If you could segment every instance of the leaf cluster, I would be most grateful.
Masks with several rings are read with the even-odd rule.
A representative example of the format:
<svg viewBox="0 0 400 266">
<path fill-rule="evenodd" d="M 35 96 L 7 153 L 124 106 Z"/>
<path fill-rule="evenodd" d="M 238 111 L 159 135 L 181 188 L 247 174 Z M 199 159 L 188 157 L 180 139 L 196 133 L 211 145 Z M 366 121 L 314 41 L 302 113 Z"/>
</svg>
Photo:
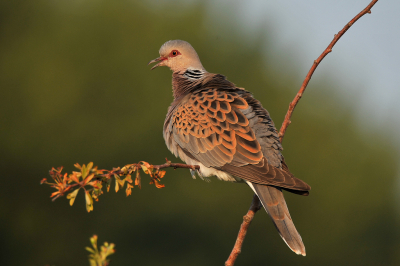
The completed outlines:
<svg viewBox="0 0 400 266">
<path fill-rule="evenodd" d="M 104 242 L 103 246 L 100 247 L 100 251 L 98 250 L 97 243 L 97 239 L 98 239 L 97 235 L 92 235 L 94 236 L 90 238 L 91 245 L 92 243 L 92 248 L 90 247 L 86 247 L 86 250 L 90 252 L 89 258 L 90 266 L 105 266 L 109 265 L 109 260 L 107 260 L 107 257 L 115 253 L 114 246 L 115 248 L 115 244 L 106 242 Z"/>
<path fill-rule="evenodd" d="M 49 173 L 54 182 L 48 182 L 46 178 L 42 179 L 40 183 L 42 184 L 46 184 L 57 190 L 50 195 L 53 201 L 69 192 L 66 198 L 70 200 L 70 205 L 73 206 L 78 193 L 82 188 L 85 194 L 86 206 L 87 211 L 89 212 L 93 210 L 93 200 L 98 201 L 98 197 L 103 194 L 103 188 L 106 187 L 107 192 L 109 192 L 113 177 L 115 180 L 115 191 L 117 192 L 124 187 L 125 183 L 127 184 L 125 192 L 127 196 L 131 195 L 133 186 L 141 187 L 141 178 L 140 173 L 142 170 L 145 174 L 150 176 L 150 184 L 154 184 L 158 188 L 166 187 L 159 182 L 165 175 L 166 171 L 160 171 L 159 168 L 144 161 L 134 164 L 128 164 L 121 168 L 119 167 L 112 170 L 99 170 L 91 161 L 88 165 L 83 164 L 82 166 L 77 163 L 74 166 L 80 171 L 74 171 L 70 174 L 66 173 L 62 173 L 63 167 L 53 168 L 49 171 Z M 132 176 L 136 176 L 134 182 Z"/>
</svg>

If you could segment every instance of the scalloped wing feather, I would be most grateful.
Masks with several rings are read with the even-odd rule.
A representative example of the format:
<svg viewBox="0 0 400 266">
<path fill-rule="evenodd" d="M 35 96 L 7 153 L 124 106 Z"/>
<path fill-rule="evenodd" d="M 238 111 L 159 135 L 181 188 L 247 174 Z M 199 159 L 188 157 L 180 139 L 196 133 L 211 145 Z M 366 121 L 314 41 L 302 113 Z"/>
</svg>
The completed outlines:
<svg viewBox="0 0 400 266">
<path fill-rule="evenodd" d="M 309 185 L 293 176 L 288 169 L 281 153 L 282 148 L 274 125 L 268 113 L 251 94 L 242 89 L 236 88 L 224 89 L 212 87 L 209 87 L 190 93 L 174 102 L 170 108 L 164 127 L 164 137 L 168 147 L 175 155 L 179 154 L 178 149 L 182 149 L 185 154 L 207 166 L 220 170 L 254 183 L 281 187 L 298 194 L 306 195 L 310 189 Z"/>
</svg>

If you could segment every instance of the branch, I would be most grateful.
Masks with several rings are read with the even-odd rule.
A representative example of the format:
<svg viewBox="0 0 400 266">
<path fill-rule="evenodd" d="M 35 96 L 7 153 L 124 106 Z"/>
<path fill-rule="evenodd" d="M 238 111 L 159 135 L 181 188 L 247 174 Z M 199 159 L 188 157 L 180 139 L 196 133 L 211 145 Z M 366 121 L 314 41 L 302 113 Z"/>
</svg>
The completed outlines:
<svg viewBox="0 0 400 266">
<path fill-rule="evenodd" d="M 233 266 L 238 256 L 241 252 L 241 248 L 245 237 L 247 232 L 247 230 L 250 225 L 255 214 L 261 207 L 260 201 L 256 194 L 255 196 L 254 194 L 253 199 L 250 208 L 247 213 L 243 218 L 243 222 L 241 225 L 235 244 L 233 249 L 228 259 L 225 263 L 225 266 Z"/>
<path fill-rule="evenodd" d="M 175 169 L 179 168 L 183 168 L 195 170 L 199 170 L 200 168 L 200 166 L 196 165 L 190 165 L 178 163 L 171 163 L 167 161 L 167 163 L 166 164 L 158 165 L 154 165 L 154 168 L 159 169 L 167 168 L 171 167 Z"/>
<path fill-rule="evenodd" d="M 294 110 L 294 109 L 302 96 L 315 70 L 320 63 L 325 57 L 328 53 L 332 52 L 332 48 L 348 29 L 360 18 L 366 14 L 371 12 L 371 8 L 375 5 L 378 0 L 373 0 L 370 4 L 357 15 L 348 23 L 344 27 L 341 31 L 334 35 L 334 38 L 328 46 L 318 58 L 314 62 L 306 77 L 303 82 L 302 86 L 292 102 L 290 103 L 289 108 L 285 116 L 285 118 L 279 133 L 280 142 L 282 143 L 285 133 L 287 128 L 291 122 L 290 119 Z"/>
<path fill-rule="evenodd" d="M 181 168 L 196 170 L 201 168 L 197 165 L 189 165 L 177 163 L 172 163 L 166 158 L 167 163 L 160 165 L 152 165 L 146 162 L 142 161 L 138 163 L 125 165 L 124 167 L 113 168 L 112 170 L 100 170 L 93 166 L 92 162 L 87 165 L 83 164 L 82 166 L 78 164 L 73 165 L 80 171 L 74 171 L 70 174 L 66 173 L 62 173 L 63 167 L 53 168 L 48 172 L 55 182 L 48 182 L 46 178 L 41 180 L 41 184 L 46 184 L 57 190 L 50 195 L 53 201 L 62 196 L 68 193 L 67 197 L 70 201 L 70 205 L 72 206 L 80 189 L 84 190 L 86 202 L 86 208 L 88 212 L 93 211 L 93 200 L 98 201 L 98 197 L 103 193 L 103 187 L 106 187 L 108 192 L 110 188 L 112 179 L 115 178 L 115 191 L 118 192 L 120 188 L 123 188 L 126 182 L 126 196 L 131 195 L 131 191 L 134 186 L 141 188 L 141 180 L 140 173 L 141 171 L 150 176 L 150 184 L 154 184 L 158 188 L 166 187 L 159 183 L 166 173 L 165 171 L 160 171 L 160 169 L 173 167 L 174 169 Z M 133 182 L 132 175 L 137 176 Z"/>
<path fill-rule="evenodd" d="M 306 77 L 305 78 L 299 91 L 292 102 L 290 104 L 283 123 L 281 129 L 280 127 L 279 137 L 281 144 L 287 128 L 290 123 L 291 123 L 290 119 L 294 110 L 294 109 L 302 96 L 315 70 L 319 64 L 324 58 L 328 53 L 332 52 L 332 48 L 348 29 L 360 18 L 366 14 L 371 12 L 371 8 L 375 5 L 378 0 L 373 0 L 369 5 L 358 14 L 348 23 L 344 27 L 339 33 L 334 35 L 334 38 L 328 46 L 318 58 L 314 62 Z M 232 251 L 228 259 L 225 263 L 225 266 L 233 266 L 237 258 L 241 251 L 241 248 L 249 226 L 255 214 L 260 208 L 260 202 L 257 196 L 258 195 L 254 195 L 252 204 L 248 212 L 244 217 L 236 242 Z"/>
</svg>

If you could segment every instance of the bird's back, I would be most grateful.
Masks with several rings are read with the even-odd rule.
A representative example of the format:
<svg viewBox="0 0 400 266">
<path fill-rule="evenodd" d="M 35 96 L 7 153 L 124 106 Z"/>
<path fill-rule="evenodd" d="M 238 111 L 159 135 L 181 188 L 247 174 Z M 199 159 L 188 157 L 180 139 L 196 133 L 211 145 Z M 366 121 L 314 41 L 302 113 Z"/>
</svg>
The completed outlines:
<svg viewBox="0 0 400 266">
<path fill-rule="evenodd" d="M 168 147 L 175 155 L 182 157 L 189 157 L 201 163 L 207 167 L 211 167 L 228 173 L 234 176 L 259 184 L 275 185 L 299 194 L 308 194 L 309 187 L 306 183 L 296 178 L 289 172 L 281 153 L 282 147 L 274 124 L 267 111 L 248 91 L 237 87 L 222 75 L 207 73 L 207 77 L 197 80 L 191 80 L 174 73 L 173 86 L 181 89 L 174 93 L 175 99 L 169 109 L 164 126 L 164 137 Z"/>
</svg>

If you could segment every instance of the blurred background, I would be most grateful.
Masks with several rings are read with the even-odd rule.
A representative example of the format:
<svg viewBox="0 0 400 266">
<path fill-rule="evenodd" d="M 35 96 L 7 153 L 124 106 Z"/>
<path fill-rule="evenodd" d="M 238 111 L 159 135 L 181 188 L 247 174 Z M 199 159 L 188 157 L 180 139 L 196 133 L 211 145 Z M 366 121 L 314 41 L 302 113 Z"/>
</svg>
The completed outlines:
<svg viewBox="0 0 400 266">
<path fill-rule="evenodd" d="M 104 1 L 82 0 L 56 1 L 16 1 L 0 1 L 0 163 L 2 184 L 0 190 L 0 265 L 88 265 L 86 247 L 92 234 L 99 234 L 99 243 L 106 241 L 116 243 L 116 254 L 111 256 L 111 265 L 223 265 L 233 246 L 243 216 L 250 205 L 253 192 L 245 185 L 214 180 L 210 183 L 192 179 L 187 169 L 168 170 L 163 182 L 167 188 L 157 190 L 144 176 L 142 189 L 134 188 L 131 196 L 126 197 L 123 191 L 106 193 L 95 203 L 93 212 L 86 213 L 83 194 L 79 193 L 73 208 L 64 197 L 52 202 L 49 197 L 53 190 L 39 183 L 51 167 L 64 166 L 70 173 L 74 163 L 93 162 L 104 170 L 143 160 L 156 164 L 164 163 L 166 157 L 179 163 L 166 148 L 162 136 L 163 121 L 172 98 L 170 72 L 166 67 L 151 71 L 146 63 L 157 57 L 160 46 L 167 40 L 184 39 L 195 47 L 207 71 L 226 75 L 232 82 L 252 92 L 269 111 L 279 129 L 289 103 L 293 99 L 312 63 L 344 25 L 368 4 L 370 0 L 284 1 Z M 294 114 L 283 143 L 286 161 L 294 174 L 312 186 L 309 198 L 285 193 L 289 209 L 307 248 L 307 257 L 299 257 L 288 249 L 264 211 L 257 212 L 236 265 L 400 265 L 399 192 L 400 109 L 398 105 L 400 77 L 399 1 L 378 1 L 371 14 L 362 18 L 346 33 L 318 68 Z"/>
</svg>

